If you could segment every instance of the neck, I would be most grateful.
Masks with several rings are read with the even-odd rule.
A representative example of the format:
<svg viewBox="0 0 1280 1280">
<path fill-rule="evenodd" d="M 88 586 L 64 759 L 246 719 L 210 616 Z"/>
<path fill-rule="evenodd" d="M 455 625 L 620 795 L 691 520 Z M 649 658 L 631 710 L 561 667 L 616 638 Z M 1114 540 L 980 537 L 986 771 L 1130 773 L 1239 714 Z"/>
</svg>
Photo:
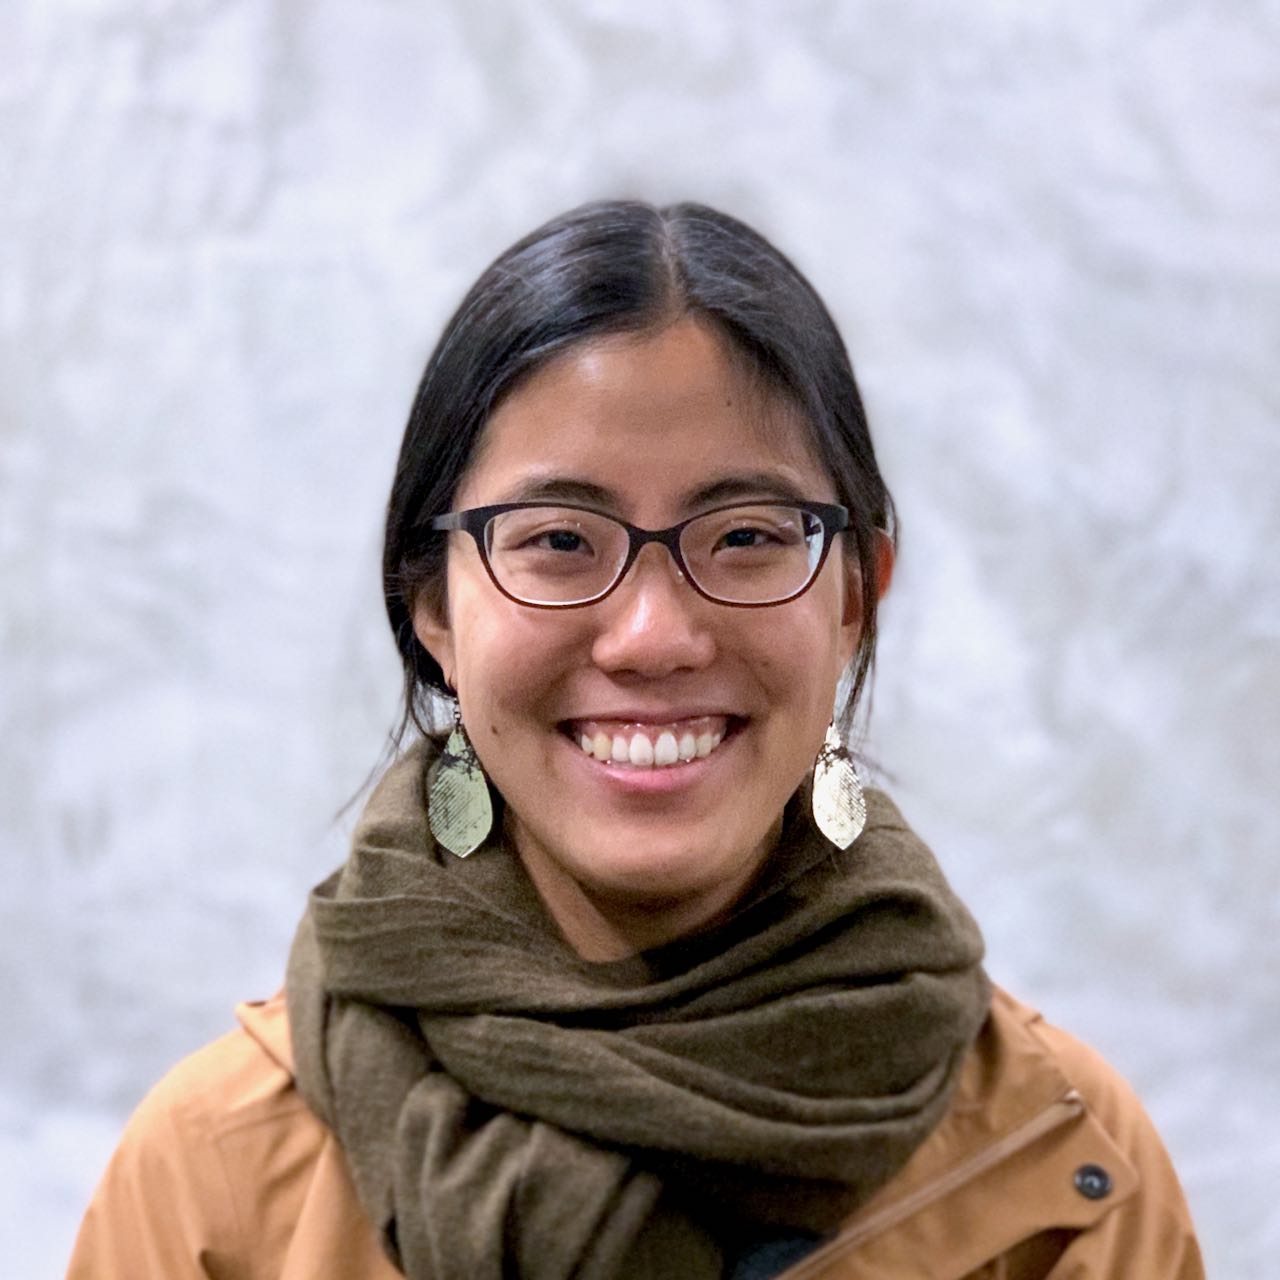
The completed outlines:
<svg viewBox="0 0 1280 1280">
<path fill-rule="evenodd" d="M 517 822 L 510 825 L 509 836 L 542 902 L 566 940 L 582 959 L 596 964 L 620 960 L 692 934 L 726 917 L 749 890 L 769 853 L 776 846 L 782 824 L 780 817 L 751 858 L 744 859 L 739 875 L 689 893 L 673 895 L 625 892 L 583 881 L 573 875 L 553 857 Z"/>
</svg>

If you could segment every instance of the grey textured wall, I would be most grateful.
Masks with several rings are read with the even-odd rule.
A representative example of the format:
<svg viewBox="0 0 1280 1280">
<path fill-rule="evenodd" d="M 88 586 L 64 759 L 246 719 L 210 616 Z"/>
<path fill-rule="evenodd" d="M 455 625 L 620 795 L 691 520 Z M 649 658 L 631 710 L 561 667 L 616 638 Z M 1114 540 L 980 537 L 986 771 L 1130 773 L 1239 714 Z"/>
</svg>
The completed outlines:
<svg viewBox="0 0 1280 1280">
<path fill-rule="evenodd" d="M 377 758 L 398 691 L 376 587 L 379 512 L 419 364 L 463 288 L 494 253 L 547 214 L 602 193 L 705 199 L 743 215 L 789 248 L 830 300 L 851 345 L 906 530 L 900 571 L 887 606 L 871 743 L 895 791 L 985 925 L 994 975 L 1098 1046 L 1138 1084 L 1180 1164 L 1216 1275 L 1262 1280 L 1280 1252 L 1278 745 L 1280 222 L 1280 9 L 1274 0 L 920 0 L 486 3 L 373 0 L 5 0 L 0 16 L 0 841 L 7 890 L 0 899 L 0 1224 L 9 1276 L 53 1275 L 125 1112 L 169 1062 L 228 1026 L 232 1001 L 274 990 L 303 890 L 340 857 L 348 821 L 332 818 Z"/>
</svg>

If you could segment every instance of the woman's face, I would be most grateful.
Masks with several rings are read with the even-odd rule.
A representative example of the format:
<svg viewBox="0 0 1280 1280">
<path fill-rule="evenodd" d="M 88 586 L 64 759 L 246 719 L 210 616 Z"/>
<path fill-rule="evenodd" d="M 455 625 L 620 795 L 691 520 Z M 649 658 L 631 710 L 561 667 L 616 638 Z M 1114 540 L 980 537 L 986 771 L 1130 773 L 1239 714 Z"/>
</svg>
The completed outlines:
<svg viewBox="0 0 1280 1280">
<path fill-rule="evenodd" d="M 707 601 L 684 581 L 665 547 L 648 544 L 614 593 L 596 604 L 561 611 L 533 608 L 508 600 L 491 583 L 472 538 L 453 533 L 447 559 L 447 616 L 420 602 L 414 628 L 458 693 L 464 722 L 482 764 L 507 803 L 508 833 L 553 916 L 582 953 L 599 960 L 667 940 L 716 918 L 743 893 L 776 841 L 783 808 L 813 763 L 832 714 L 837 679 L 856 649 L 861 609 L 856 562 L 846 558 L 839 538 L 812 588 L 796 600 L 770 608 L 738 609 Z M 712 327 L 688 317 L 651 335 L 604 337 L 571 349 L 531 376 L 493 414 L 457 495 L 454 509 L 530 499 L 587 503 L 644 528 L 664 528 L 714 505 L 765 498 L 837 499 L 797 413 L 737 369 Z M 720 739 L 710 752 L 663 768 L 600 759 L 582 739 L 658 743 L 665 733 L 679 744 Z"/>
</svg>

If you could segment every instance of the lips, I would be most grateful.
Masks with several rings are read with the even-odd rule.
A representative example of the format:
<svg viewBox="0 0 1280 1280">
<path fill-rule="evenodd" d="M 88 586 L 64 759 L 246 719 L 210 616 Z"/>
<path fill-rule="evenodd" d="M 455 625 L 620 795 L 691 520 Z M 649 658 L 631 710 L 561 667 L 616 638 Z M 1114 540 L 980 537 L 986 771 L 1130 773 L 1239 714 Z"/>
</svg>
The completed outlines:
<svg viewBox="0 0 1280 1280">
<path fill-rule="evenodd" d="M 584 753 L 601 762 L 641 769 L 667 768 L 710 756 L 720 745 L 731 728 L 730 717 L 723 715 L 707 715 L 664 722 L 582 719 L 567 722 L 565 731 Z"/>
</svg>

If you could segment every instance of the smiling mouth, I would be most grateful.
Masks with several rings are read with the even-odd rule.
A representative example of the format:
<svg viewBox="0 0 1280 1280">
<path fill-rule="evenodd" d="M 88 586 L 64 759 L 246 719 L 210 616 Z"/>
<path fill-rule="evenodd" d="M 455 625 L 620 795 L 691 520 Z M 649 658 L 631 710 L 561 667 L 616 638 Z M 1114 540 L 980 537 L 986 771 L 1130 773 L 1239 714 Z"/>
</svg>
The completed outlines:
<svg viewBox="0 0 1280 1280">
<path fill-rule="evenodd" d="M 600 762 L 640 769 L 669 768 L 711 755 L 741 722 L 730 716 L 704 716 L 665 724 L 586 720 L 574 720 L 562 726 L 563 731 L 587 755 Z"/>
</svg>

